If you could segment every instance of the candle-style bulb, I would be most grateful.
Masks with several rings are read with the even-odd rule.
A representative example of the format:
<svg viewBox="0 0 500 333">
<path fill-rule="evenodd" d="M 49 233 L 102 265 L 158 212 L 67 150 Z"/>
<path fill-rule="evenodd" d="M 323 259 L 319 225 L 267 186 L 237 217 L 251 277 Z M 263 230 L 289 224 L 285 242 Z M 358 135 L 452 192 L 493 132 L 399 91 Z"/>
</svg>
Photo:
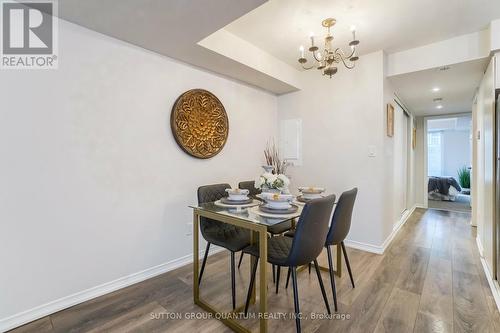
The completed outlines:
<svg viewBox="0 0 500 333">
<path fill-rule="evenodd" d="M 350 28 L 351 32 L 354 32 L 356 30 L 356 26 L 355 25 L 351 25 Z"/>
<path fill-rule="evenodd" d="M 301 45 L 299 49 L 300 51 L 300 57 L 303 58 L 304 58 L 304 46 Z"/>
</svg>

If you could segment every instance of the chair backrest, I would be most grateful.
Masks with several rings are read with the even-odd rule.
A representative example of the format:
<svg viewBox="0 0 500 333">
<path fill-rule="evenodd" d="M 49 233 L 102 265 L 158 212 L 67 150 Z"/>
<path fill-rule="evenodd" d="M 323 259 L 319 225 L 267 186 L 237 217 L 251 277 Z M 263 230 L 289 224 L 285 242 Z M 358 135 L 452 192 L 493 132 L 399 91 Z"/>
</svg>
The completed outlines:
<svg viewBox="0 0 500 333">
<path fill-rule="evenodd" d="M 197 193 L 198 200 L 198 204 L 201 204 L 216 201 L 227 195 L 226 194 L 225 190 L 232 187 L 228 184 L 224 183 L 222 184 L 206 185 L 198 188 Z M 204 217 L 200 217 L 200 227 L 203 237 L 206 229 L 210 227 L 222 227 L 224 226 L 221 222 Z"/>
<path fill-rule="evenodd" d="M 298 266 L 308 264 L 318 257 L 324 246 L 328 231 L 328 226 L 335 199 L 335 195 L 331 195 L 323 198 L 312 200 L 305 205 L 299 219 L 293 240 L 290 252 L 286 262 L 287 266 Z"/>
<path fill-rule="evenodd" d="M 249 192 L 250 196 L 254 196 L 261 193 L 261 190 L 256 188 L 255 187 L 255 181 L 243 181 L 238 184 L 238 188 L 241 189 L 245 189 L 249 190 Z"/>
<path fill-rule="evenodd" d="M 343 241 L 346 237 L 349 232 L 351 224 L 351 219 L 354 205 L 358 190 L 356 187 L 350 190 L 343 192 L 338 201 L 332 218 L 332 222 L 330 227 L 325 245 L 332 245 L 337 244 Z"/>
</svg>

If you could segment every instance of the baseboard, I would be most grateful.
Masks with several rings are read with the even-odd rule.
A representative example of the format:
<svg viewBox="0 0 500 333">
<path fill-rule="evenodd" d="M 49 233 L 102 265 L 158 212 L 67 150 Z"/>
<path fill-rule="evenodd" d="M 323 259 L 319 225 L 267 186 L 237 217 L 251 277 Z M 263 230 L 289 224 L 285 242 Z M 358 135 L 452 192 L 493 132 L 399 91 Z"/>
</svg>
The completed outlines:
<svg viewBox="0 0 500 333">
<path fill-rule="evenodd" d="M 190 254 L 173 260 L 115 280 L 88 289 L 50 302 L 0 320 L 0 332 L 4 332 L 62 310 L 81 303 L 104 295 L 165 273 L 193 262 L 193 255 Z M 224 249 L 213 245 L 210 250 L 210 255 L 217 253 Z M 200 253 L 201 258 L 204 254 L 204 249 Z"/>
<path fill-rule="evenodd" d="M 377 254 L 383 254 L 384 250 L 382 246 L 378 246 L 370 244 L 355 241 L 346 239 L 344 242 L 346 246 L 352 248 L 360 250 Z"/>
<path fill-rule="evenodd" d="M 385 240 L 381 245 L 374 245 L 355 241 L 351 240 L 346 240 L 345 245 L 349 247 L 369 252 L 377 254 L 383 254 L 397 234 L 401 228 L 406 222 L 413 213 L 418 206 L 414 205 L 411 209 L 406 211 L 398 222 L 395 224 L 391 233 Z"/>
<path fill-rule="evenodd" d="M 487 264 L 482 255 L 482 246 L 480 241 L 479 238 L 476 238 L 477 242 L 478 248 L 481 254 L 481 256 L 480 260 L 485 274 L 490 288 L 492 293 L 498 310 L 500 311 L 500 286 L 497 281 L 493 279 L 489 270 Z"/>
<path fill-rule="evenodd" d="M 483 253 L 484 249 L 481 241 L 479 237 L 477 235 L 476 238 L 476 242 L 480 256 L 483 257 Z"/>
</svg>

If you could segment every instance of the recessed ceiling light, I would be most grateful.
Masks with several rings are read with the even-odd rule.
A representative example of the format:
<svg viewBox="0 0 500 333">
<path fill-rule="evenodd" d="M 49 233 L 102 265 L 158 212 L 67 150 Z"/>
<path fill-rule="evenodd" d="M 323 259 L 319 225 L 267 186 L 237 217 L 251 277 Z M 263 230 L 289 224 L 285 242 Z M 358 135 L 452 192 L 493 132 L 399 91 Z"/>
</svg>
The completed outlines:
<svg viewBox="0 0 500 333">
<path fill-rule="evenodd" d="M 441 109 L 444 107 L 441 105 L 437 105 L 436 107 L 437 109 Z"/>
<path fill-rule="evenodd" d="M 441 71 L 445 71 L 450 69 L 450 67 L 448 66 L 442 66 L 444 67 L 440 67 L 439 70 Z"/>
<path fill-rule="evenodd" d="M 434 92 L 436 92 L 440 91 L 440 88 L 439 87 L 436 87 L 432 88 L 433 93 Z"/>
<path fill-rule="evenodd" d="M 434 98 L 433 101 L 434 102 L 441 102 L 443 99 L 439 97 L 438 98 Z"/>
</svg>

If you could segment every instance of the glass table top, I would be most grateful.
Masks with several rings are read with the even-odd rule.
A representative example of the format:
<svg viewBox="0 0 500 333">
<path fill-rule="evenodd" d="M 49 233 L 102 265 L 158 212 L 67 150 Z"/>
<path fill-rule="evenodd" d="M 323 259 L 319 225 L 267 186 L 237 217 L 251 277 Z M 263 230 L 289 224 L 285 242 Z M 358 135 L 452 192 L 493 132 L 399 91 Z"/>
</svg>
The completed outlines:
<svg viewBox="0 0 500 333">
<path fill-rule="evenodd" d="M 257 206 L 246 208 L 234 207 L 222 207 L 217 205 L 213 202 L 197 205 L 193 205 L 189 206 L 190 208 L 197 209 L 205 210 L 210 212 L 232 217 L 254 223 L 270 226 L 276 225 L 299 217 L 302 211 L 303 205 L 297 205 L 298 209 L 295 213 L 291 214 L 280 214 L 272 217 L 272 214 L 268 214 L 259 212 L 259 207 Z"/>
</svg>

